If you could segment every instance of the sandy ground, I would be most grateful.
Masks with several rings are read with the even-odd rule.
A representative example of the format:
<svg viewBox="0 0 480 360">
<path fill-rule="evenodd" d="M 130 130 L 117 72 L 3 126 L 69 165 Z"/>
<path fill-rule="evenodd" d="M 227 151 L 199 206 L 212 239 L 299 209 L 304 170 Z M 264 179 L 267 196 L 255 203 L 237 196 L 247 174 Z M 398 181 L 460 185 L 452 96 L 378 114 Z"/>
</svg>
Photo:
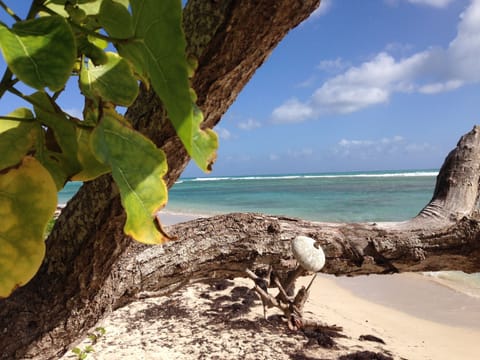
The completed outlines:
<svg viewBox="0 0 480 360">
<path fill-rule="evenodd" d="M 226 280 L 209 283 L 191 284 L 169 297 L 152 298 L 133 303 L 116 311 L 97 325 L 105 328 L 106 332 L 93 346 L 95 352 L 89 354 L 87 359 L 266 359 L 307 359 L 347 359 L 472 360 L 480 358 L 480 299 L 461 294 L 419 275 L 403 274 L 396 275 L 349 278 L 337 278 L 321 274 L 315 281 L 305 308 L 305 318 L 343 327 L 342 337 L 333 338 L 335 344 L 329 344 L 320 336 L 290 331 L 282 321 L 277 310 L 269 309 L 267 321 L 263 317 L 263 309 L 257 295 L 252 291 L 253 283 L 247 279 Z M 385 343 L 361 340 L 364 335 L 373 335 Z M 365 357 L 343 357 L 349 354 L 370 351 Z M 91 344 L 91 340 L 85 339 L 77 345 L 81 350 Z M 76 359 L 75 355 L 68 351 L 61 359 Z M 301 281 L 305 283 L 310 279 L 305 278 Z"/>
<path fill-rule="evenodd" d="M 263 318 L 263 308 L 255 293 L 250 290 L 253 284 L 247 279 L 228 280 L 207 284 L 193 284 L 167 298 L 153 298 L 133 303 L 116 311 L 97 325 L 105 328 L 106 332 L 94 346 L 95 352 L 87 357 L 93 359 L 304 359 L 338 359 L 345 355 L 361 351 L 369 351 L 386 357 L 375 357 L 371 354 L 364 359 L 430 359 L 434 360 L 451 359 L 478 359 L 480 352 L 480 300 L 476 305 L 476 309 L 466 307 L 461 303 L 456 304 L 459 322 L 445 323 L 447 319 L 436 319 L 437 310 L 430 314 L 425 312 L 422 319 L 403 311 L 377 304 L 356 296 L 329 276 L 321 276 L 316 279 L 306 306 L 306 318 L 321 321 L 327 324 L 342 326 L 344 338 L 336 338 L 333 348 L 323 347 L 302 333 L 289 331 L 274 309 L 269 309 L 267 322 Z M 453 291 L 421 279 L 406 279 L 426 284 L 427 290 L 417 295 L 418 300 L 427 302 Z M 383 340 L 386 344 L 358 340 L 363 335 L 372 335 Z M 379 285 L 386 282 L 401 283 L 403 276 L 390 277 L 375 283 Z M 83 349 L 91 343 L 87 338 L 77 346 Z M 471 326 L 460 326 L 467 318 L 472 318 Z M 74 354 L 68 353 L 61 359 L 75 359 Z M 366 279 L 351 279 L 358 286 Z M 374 282 L 367 280 L 369 286 Z"/>
</svg>

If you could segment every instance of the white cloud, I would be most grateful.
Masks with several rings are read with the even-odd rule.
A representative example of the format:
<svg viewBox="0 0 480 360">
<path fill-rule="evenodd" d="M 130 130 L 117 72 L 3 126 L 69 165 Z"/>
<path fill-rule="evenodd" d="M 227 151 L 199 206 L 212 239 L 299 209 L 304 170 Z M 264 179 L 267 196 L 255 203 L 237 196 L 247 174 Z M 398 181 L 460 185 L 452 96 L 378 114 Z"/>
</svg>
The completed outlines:
<svg viewBox="0 0 480 360">
<path fill-rule="evenodd" d="M 82 110 L 75 108 L 71 108 L 69 109 L 65 109 L 65 112 L 70 115 L 79 119 L 83 119 L 83 115 Z"/>
<path fill-rule="evenodd" d="M 329 114 L 343 114 L 358 111 L 367 107 L 388 102 L 394 93 L 405 93 L 416 92 L 426 94 L 433 94 L 446 91 L 450 91 L 469 83 L 480 82 L 480 24 L 480 0 L 472 0 L 471 4 L 460 17 L 457 35 L 446 49 L 438 48 L 429 48 L 405 58 L 395 59 L 392 55 L 385 51 L 375 55 L 372 59 L 357 66 L 351 67 L 343 73 L 326 80 L 321 87 L 317 89 L 307 101 L 303 102 L 297 99 L 290 99 L 272 112 L 272 121 L 278 123 L 299 122 Z M 324 62 L 324 66 L 336 63 L 338 59 Z"/>
<path fill-rule="evenodd" d="M 287 155 L 291 158 L 296 159 L 300 158 L 304 158 L 309 157 L 313 155 L 313 149 L 309 148 L 303 148 L 299 149 L 290 149 L 287 151 Z"/>
<path fill-rule="evenodd" d="M 392 43 L 388 43 L 385 47 L 385 51 L 389 53 L 395 53 L 404 54 L 412 51 L 413 47 L 413 45 L 412 44 L 408 44 L 396 42 L 390 42 Z"/>
<path fill-rule="evenodd" d="M 404 137 L 397 135 L 398 136 L 388 137 L 372 140 L 357 140 L 343 139 L 339 141 L 333 149 L 334 154 L 341 157 L 357 159 L 372 159 L 394 155 L 401 155 L 406 153 L 413 154 L 419 154 L 424 153 L 427 151 L 431 151 L 435 148 L 427 143 L 418 144 L 414 143 L 409 143 Z"/>
<path fill-rule="evenodd" d="M 312 87 L 314 84 L 316 80 L 316 76 L 312 76 L 294 86 L 297 88 L 305 88 Z"/>
<path fill-rule="evenodd" d="M 306 147 L 302 148 L 296 149 L 288 149 L 287 151 L 280 154 L 275 153 L 271 153 L 268 157 L 270 161 L 278 161 L 278 160 L 287 158 L 296 160 L 300 159 L 304 159 L 312 156 L 314 153 L 313 149 Z"/>
<path fill-rule="evenodd" d="M 312 117 L 314 115 L 312 107 L 307 104 L 302 103 L 294 98 L 289 100 L 284 104 L 277 108 L 273 110 L 272 118 L 273 122 L 278 123 L 290 123 L 301 122 L 307 119 Z"/>
<path fill-rule="evenodd" d="M 325 60 L 321 61 L 317 67 L 321 70 L 323 71 L 332 73 L 342 71 L 348 67 L 349 67 L 349 64 L 339 57 L 334 60 Z"/>
<path fill-rule="evenodd" d="M 456 0 L 409 0 L 407 1 L 413 4 L 430 6 L 438 8 L 443 8 L 447 7 L 450 3 L 454 2 Z"/>
<path fill-rule="evenodd" d="M 321 0 L 320 3 L 319 7 L 310 15 L 309 19 L 314 19 L 324 15 L 325 14 L 329 11 L 332 5 L 333 1 L 334 0 Z"/>
<path fill-rule="evenodd" d="M 442 83 L 434 83 L 425 85 L 420 87 L 418 91 L 425 94 L 433 94 L 448 91 L 453 90 L 462 86 L 463 82 L 459 80 L 452 80 Z"/>
<path fill-rule="evenodd" d="M 440 9 L 445 8 L 453 2 L 456 0 L 407 0 L 407 2 L 408 2 L 415 5 L 428 6 Z M 384 0 L 384 2 L 391 6 L 397 6 L 398 4 L 401 0 Z"/>
<path fill-rule="evenodd" d="M 217 133 L 220 138 L 220 139 L 224 140 L 228 140 L 232 138 L 232 135 L 230 131 L 224 128 L 220 127 L 216 127 L 216 129 L 215 129 Z"/>
<path fill-rule="evenodd" d="M 250 118 L 246 120 L 246 121 L 238 123 L 237 127 L 242 130 L 249 131 L 249 130 L 253 130 L 257 128 L 261 127 L 261 123 L 252 118 Z"/>
</svg>

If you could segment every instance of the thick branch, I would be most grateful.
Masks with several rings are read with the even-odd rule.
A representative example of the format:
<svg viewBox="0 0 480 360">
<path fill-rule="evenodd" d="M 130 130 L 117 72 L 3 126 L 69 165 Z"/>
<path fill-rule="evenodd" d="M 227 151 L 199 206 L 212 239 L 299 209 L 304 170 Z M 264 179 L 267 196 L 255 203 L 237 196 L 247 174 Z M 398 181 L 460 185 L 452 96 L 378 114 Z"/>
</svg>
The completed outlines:
<svg viewBox="0 0 480 360">
<path fill-rule="evenodd" d="M 314 222 L 256 214 L 237 213 L 196 220 L 175 226 L 170 231 L 182 240 L 159 247 L 148 247 L 132 244 L 127 256 L 118 263 L 111 274 L 115 278 L 122 273 L 122 283 L 116 308 L 152 292 L 156 294 L 168 293 L 171 288 L 177 285 L 200 280 L 209 277 L 245 277 L 245 270 L 263 268 L 271 264 L 276 271 L 293 270 L 297 266 L 291 252 L 291 240 L 299 235 L 306 235 L 315 239 L 321 244 L 328 258 L 323 272 L 339 275 L 353 275 L 415 271 L 460 270 L 467 272 L 480 271 L 480 219 L 465 218 L 453 226 L 447 227 L 441 231 L 430 232 L 423 230 L 383 230 L 380 224 L 338 224 Z"/>
<path fill-rule="evenodd" d="M 441 227 L 446 222 L 456 222 L 464 216 L 468 215 L 477 210 L 479 194 L 480 164 L 480 126 L 475 126 L 472 131 L 462 137 L 459 141 L 456 148 L 447 156 L 441 169 L 436 185 L 432 200 L 421 212 L 416 219 L 422 221 L 426 219 L 429 221 L 436 220 Z"/>
</svg>

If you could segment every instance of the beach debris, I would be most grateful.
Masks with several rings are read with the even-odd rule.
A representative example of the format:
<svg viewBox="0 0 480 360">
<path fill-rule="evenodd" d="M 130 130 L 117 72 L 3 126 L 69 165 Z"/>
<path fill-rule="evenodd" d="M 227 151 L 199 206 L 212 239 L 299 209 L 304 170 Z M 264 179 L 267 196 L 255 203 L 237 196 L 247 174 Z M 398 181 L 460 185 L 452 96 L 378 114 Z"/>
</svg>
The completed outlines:
<svg viewBox="0 0 480 360">
<path fill-rule="evenodd" d="M 325 254 L 322 248 L 318 245 L 314 239 L 304 236 L 297 236 L 292 242 L 292 251 L 295 258 L 299 264 L 296 269 L 287 273 L 279 274 L 273 270 L 270 265 L 264 275 L 260 276 L 249 269 L 246 269 L 246 275 L 253 280 L 255 284 L 253 289 L 258 295 L 262 301 L 264 313 L 264 317 L 267 321 L 267 308 L 274 307 L 279 309 L 283 312 L 289 329 L 295 331 L 311 327 L 326 326 L 316 322 L 306 321 L 303 317 L 303 308 L 309 296 L 309 291 L 317 272 L 321 270 L 325 264 Z M 295 283 L 298 277 L 306 274 L 310 272 L 316 273 L 306 288 L 304 285 L 295 293 L 294 288 Z M 267 290 L 271 287 L 275 287 L 279 290 L 276 296 L 271 295 Z"/>
<path fill-rule="evenodd" d="M 317 242 L 312 238 L 304 236 L 297 236 L 292 242 L 292 251 L 294 256 L 298 262 L 305 270 L 314 272 L 318 272 L 324 267 L 326 259 L 325 254 L 323 250 Z"/>
<path fill-rule="evenodd" d="M 383 354 L 379 352 L 376 353 L 371 351 L 360 351 L 358 352 L 353 353 L 346 355 L 341 356 L 337 359 L 342 360 L 393 360 L 394 358 L 388 355 Z"/>
<path fill-rule="evenodd" d="M 361 335 L 359 338 L 360 341 L 368 341 L 382 343 L 380 344 L 385 344 L 385 342 L 384 340 L 373 335 Z"/>
</svg>

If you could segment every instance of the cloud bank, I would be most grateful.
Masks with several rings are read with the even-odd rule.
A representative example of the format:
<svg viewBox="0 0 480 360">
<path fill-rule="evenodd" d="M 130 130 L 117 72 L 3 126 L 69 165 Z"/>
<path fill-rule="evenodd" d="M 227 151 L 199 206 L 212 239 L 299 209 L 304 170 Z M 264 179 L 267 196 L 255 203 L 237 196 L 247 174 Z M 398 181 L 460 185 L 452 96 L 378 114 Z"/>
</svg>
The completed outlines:
<svg viewBox="0 0 480 360">
<path fill-rule="evenodd" d="M 307 101 L 301 101 L 294 97 L 272 111 L 272 121 L 276 123 L 294 123 L 316 118 L 329 114 L 345 114 L 355 112 L 371 106 L 387 103 L 394 93 L 412 93 L 433 94 L 453 90 L 467 84 L 480 82 L 480 0 L 473 0 L 468 8 L 461 14 L 456 36 L 447 48 L 430 48 L 407 57 L 396 59 L 386 51 L 380 52 L 369 61 L 348 69 L 342 73 L 329 79 L 319 88 L 315 91 Z M 410 2 L 421 3 L 432 6 L 446 6 L 452 1 L 446 0 L 409 0 Z M 338 64 L 338 60 L 322 61 L 323 66 Z"/>
<path fill-rule="evenodd" d="M 406 154 L 419 154 L 431 152 L 435 150 L 434 146 L 428 143 L 412 143 L 408 141 L 403 136 L 397 135 L 395 136 L 372 140 L 360 140 L 342 139 L 333 147 L 333 154 L 341 158 L 362 159 L 366 160 L 374 158 Z"/>
</svg>

